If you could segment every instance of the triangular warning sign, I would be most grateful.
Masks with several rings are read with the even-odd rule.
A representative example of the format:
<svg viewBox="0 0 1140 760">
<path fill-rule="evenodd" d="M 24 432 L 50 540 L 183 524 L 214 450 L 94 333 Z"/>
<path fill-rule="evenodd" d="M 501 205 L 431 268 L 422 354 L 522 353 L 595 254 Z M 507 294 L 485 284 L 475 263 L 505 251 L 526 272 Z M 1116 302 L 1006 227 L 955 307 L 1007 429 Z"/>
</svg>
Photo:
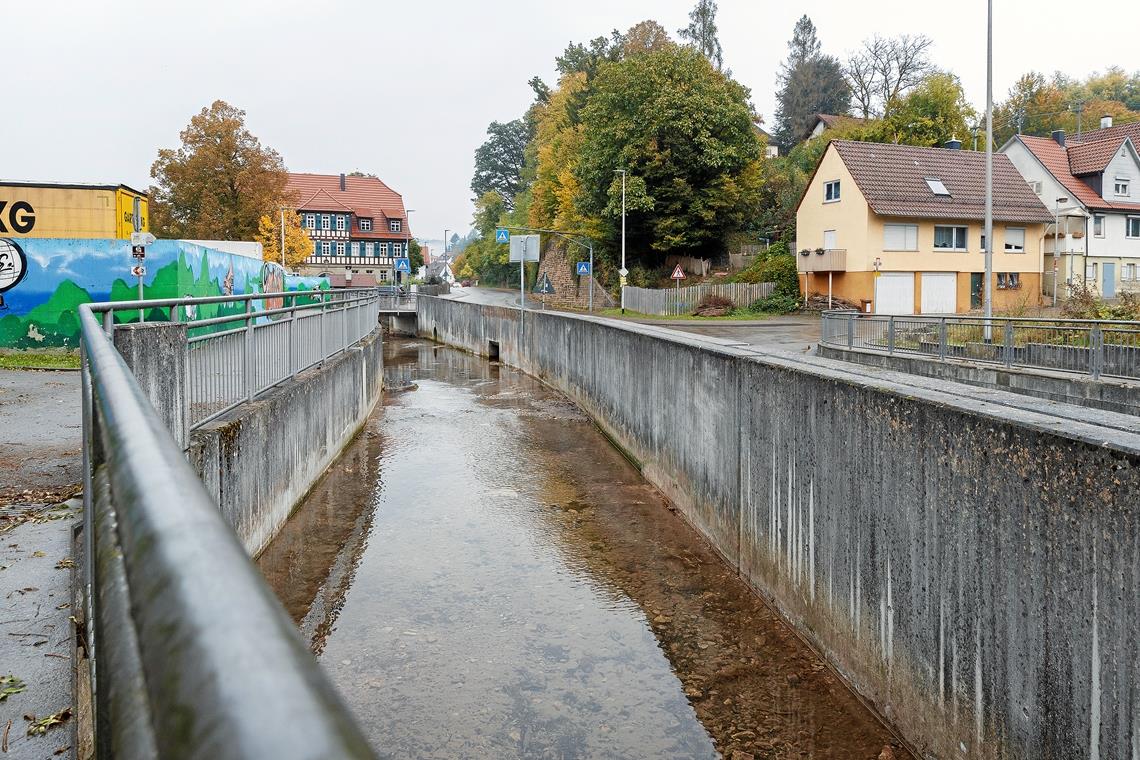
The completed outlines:
<svg viewBox="0 0 1140 760">
<path fill-rule="evenodd" d="M 680 264 L 677 264 L 671 276 L 671 279 L 678 280 L 682 280 L 686 278 L 686 276 Z"/>
</svg>

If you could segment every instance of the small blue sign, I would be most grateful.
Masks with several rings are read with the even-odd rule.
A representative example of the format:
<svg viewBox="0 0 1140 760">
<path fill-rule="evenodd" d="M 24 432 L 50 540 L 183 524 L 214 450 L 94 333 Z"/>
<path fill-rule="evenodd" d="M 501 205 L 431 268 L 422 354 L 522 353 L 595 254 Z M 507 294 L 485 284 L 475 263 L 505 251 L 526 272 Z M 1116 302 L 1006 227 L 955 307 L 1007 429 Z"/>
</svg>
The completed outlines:
<svg viewBox="0 0 1140 760">
<path fill-rule="evenodd" d="M 587 276 L 591 274 L 590 262 L 586 261 L 577 262 L 577 276 Z"/>
<path fill-rule="evenodd" d="M 395 271 L 398 272 L 410 273 L 411 271 L 409 258 L 397 258 L 395 261 Z"/>
<path fill-rule="evenodd" d="M 509 243 L 510 239 L 510 232 L 505 228 L 497 228 L 495 234 L 495 242 L 498 244 Z"/>
</svg>

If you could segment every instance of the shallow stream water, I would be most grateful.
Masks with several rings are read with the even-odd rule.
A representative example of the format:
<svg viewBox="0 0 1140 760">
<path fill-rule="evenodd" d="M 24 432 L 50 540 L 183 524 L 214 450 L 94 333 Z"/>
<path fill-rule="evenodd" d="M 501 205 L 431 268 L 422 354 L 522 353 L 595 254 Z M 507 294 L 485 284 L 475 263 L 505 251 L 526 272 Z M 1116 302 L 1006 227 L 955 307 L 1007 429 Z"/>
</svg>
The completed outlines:
<svg viewBox="0 0 1140 760">
<path fill-rule="evenodd" d="M 385 350 L 385 402 L 260 558 L 260 565 L 383 758 L 714 758 L 744 751 L 758 758 L 909 758 L 885 728 L 781 619 L 750 590 L 571 402 L 532 378 L 496 363 L 423 341 L 393 339 Z"/>
</svg>

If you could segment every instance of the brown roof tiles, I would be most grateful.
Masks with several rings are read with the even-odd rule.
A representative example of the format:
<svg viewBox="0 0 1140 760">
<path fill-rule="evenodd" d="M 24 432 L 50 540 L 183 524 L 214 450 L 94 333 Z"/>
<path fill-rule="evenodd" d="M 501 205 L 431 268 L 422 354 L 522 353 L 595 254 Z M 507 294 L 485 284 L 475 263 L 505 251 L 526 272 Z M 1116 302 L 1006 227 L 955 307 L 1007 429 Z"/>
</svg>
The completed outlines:
<svg viewBox="0 0 1140 760">
<path fill-rule="evenodd" d="M 832 142 L 873 211 L 882 216 L 969 220 L 983 220 L 985 212 L 985 154 L 981 152 L 838 140 Z M 1053 217 L 1006 156 L 995 153 L 993 157 L 993 220 L 1004 222 L 1046 222 Z M 940 179 L 950 193 L 949 197 L 936 195 L 926 182 L 927 178 Z"/>
<path fill-rule="evenodd" d="M 1123 136 L 1118 143 L 1113 136 L 1102 136 L 1089 143 L 1083 142 L 1064 148 L 1051 138 L 1020 135 L 1013 138 L 1021 141 L 1025 146 L 1057 180 L 1069 191 L 1073 198 L 1089 209 L 1107 209 L 1140 210 L 1140 204 L 1115 202 L 1105 200 L 1091 187 L 1076 176 L 1077 172 L 1072 167 L 1075 152 L 1081 155 L 1082 166 L 1087 166 L 1092 160 L 1084 150 L 1099 145 L 1108 147 L 1108 160 L 1123 141 Z M 1108 129 L 1095 132 L 1109 132 Z M 1103 166 L 1108 166 L 1106 159 Z"/>
<path fill-rule="evenodd" d="M 383 225 L 383 230 L 377 229 L 378 233 L 382 231 L 388 236 L 387 223 L 380 220 L 377 211 L 381 212 L 385 219 L 405 221 L 399 234 L 403 237 L 410 236 L 402 197 L 376 177 L 344 176 L 345 190 L 340 189 L 340 175 L 330 175 L 290 172 L 286 190 L 296 199 L 299 211 L 335 211 L 348 210 L 360 217 L 374 218 L 377 226 Z"/>
</svg>

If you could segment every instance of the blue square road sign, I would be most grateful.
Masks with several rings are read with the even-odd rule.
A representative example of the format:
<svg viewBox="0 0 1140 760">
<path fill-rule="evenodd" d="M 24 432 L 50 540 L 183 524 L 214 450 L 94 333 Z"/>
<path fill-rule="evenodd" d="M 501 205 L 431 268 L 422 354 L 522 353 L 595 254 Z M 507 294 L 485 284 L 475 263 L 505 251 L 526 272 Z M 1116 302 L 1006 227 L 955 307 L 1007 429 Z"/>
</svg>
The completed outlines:
<svg viewBox="0 0 1140 760">
<path fill-rule="evenodd" d="M 587 276 L 591 274 L 590 267 L 590 262 L 586 261 L 577 262 L 577 267 L 576 271 L 578 276 Z"/>
<path fill-rule="evenodd" d="M 397 258 L 395 261 L 395 271 L 398 272 L 410 273 L 410 260 L 407 258 Z"/>
<path fill-rule="evenodd" d="M 509 243 L 510 237 L 509 231 L 505 228 L 497 228 L 495 234 L 495 240 L 497 244 L 505 243 Z"/>
</svg>

